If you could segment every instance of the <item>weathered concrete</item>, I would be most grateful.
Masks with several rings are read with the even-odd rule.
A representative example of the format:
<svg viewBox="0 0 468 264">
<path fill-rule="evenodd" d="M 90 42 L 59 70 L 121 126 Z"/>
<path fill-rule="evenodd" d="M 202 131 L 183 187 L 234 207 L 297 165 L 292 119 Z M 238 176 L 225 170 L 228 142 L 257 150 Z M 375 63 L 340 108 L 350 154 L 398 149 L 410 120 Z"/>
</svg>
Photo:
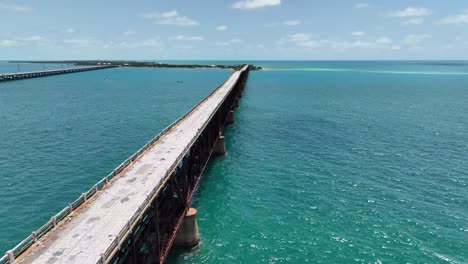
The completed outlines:
<svg viewBox="0 0 468 264">
<path fill-rule="evenodd" d="M 226 119 L 227 124 L 233 124 L 235 122 L 234 115 L 234 111 L 230 111 L 227 117 L 227 121 Z"/>
<path fill-rule="evenodd" d="M 225 137 L 223 136 L 219 136 L 218 140 L 213 150 L 213 155 L 217 156 L 221 156 L 226 154 L 225 141 Z"/>
<path fill-rule="evenodd" d="M 235 107 L 239 107 L 239 98 L 236 98 L 233 106 Z"/>
<path fill-rule="evenodd" d="M 197 210 L 194 208 L 190 208 L 187 212 L 182 224 L 177 234 L 176 238 L 174 242 L 174 246 L 188 248 L 192 248 L 198 245 L 200 240 L 199 236 L 197 220 L 196 215 L 197 217 Z"/>
</svg>

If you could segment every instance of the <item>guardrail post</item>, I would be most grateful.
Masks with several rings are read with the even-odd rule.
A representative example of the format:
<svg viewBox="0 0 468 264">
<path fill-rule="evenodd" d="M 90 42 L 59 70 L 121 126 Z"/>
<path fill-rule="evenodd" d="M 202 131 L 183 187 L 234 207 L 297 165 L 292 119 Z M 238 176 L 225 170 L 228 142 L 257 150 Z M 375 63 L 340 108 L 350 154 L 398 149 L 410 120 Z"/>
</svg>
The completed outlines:
<svg viewBox="0 0 468 264">
<path fill-rule="evenodd" d="M 82 193 L 82 195 L 81 195 L 84 203 L 85 201 L 86 203 L 86 193 Z"/>
<path fill-rule="evenodd" d="M 101 254 L 100 261 L 101 264 L 105 264 L 106 262 L 106 258 L 104 254 Z"/>
<path fill-rule="evenodd" d="M 70 214 L 73 210 L 73 207 L 71 203 L 68 205 L 69 211 Z"/>
<path fill-rule="evenodd" d="M 57 223 L 56 217 L 54 217 L 56 216 L 52 217 L 52 221 L 54 228 L 56 227 Z"/>
<path fill-rule="evenodd" d="M 38 239 L 35 231 L 32 232 L 33 241 L 36 242 L 37 242 L 37 238 Z"/>
<path fill-rule="evenodd" d="M 13 251 L 11 250 L 9 250 L 5 253 L 7 253 L 9 259 L 9 263 L 12 264 L 16 263 L 15 262 L 15 256 Z"/>
<path fill-rule="evenodd" d="M 116 237 L 116 245 L 117 243 L 116 247 L 118 248 L 119 251 L 120 249 L 120 238 L 118 234 Z"/>
</svg>

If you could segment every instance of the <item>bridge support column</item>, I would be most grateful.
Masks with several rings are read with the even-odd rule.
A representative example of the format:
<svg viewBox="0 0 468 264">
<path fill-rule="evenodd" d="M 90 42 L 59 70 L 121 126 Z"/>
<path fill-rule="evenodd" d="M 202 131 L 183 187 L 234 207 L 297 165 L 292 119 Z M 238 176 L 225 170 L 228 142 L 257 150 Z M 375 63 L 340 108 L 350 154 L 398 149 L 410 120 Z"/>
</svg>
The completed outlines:
<svg viewBox="0 0 468 264">
<path fill-rule="evenodd" d="M 225 155 L 226 153 L 224 136 L 222 136 L 220 135 L 216 144 L 213 150 L 213 155 L 220 156 Z"/>
<path fill-rule="evenodd" d="M 180 247 L 189 248 L 193 248 L 199 244 L 199 237 L 197 221 L 196 216 L 198 211 L 194 208 L 189 208 L 174 241 L 174 245 Z"/>
<path fill-rule="evenodd" d="M 228 123 L 226 124 L 233 124 L 235 122 L 234 117 L 234 111 L 229 111 L 226 122 Z"/>
<path fill-rule="evenodd" d="M 239 107 L 239 99 L 237 96 L 234 102 L 234 107 Z"/>
</svg>

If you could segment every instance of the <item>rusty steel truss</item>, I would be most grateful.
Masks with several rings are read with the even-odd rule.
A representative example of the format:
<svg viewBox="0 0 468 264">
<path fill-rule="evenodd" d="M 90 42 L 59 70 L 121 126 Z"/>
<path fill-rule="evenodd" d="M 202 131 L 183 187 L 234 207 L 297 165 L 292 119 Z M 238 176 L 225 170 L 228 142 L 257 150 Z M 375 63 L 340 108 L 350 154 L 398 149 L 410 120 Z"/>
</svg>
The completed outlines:
<svg viewBox="0 0 468 264">
<path fill-rule="evenodd" d="M 212 155 L 214 148 L 223 129 L 227 122 L 227 118 L 230 111 L 237 105 L 237 101 L 241 94 L 247 80 L 249 71 L 247 69 L 241 76 L 236 84 L 199 135 L 197 139 L 189 149 L 172 172 L 169 178 L 159 192 L 149 208 L 145 212 L 139 224 L 135 226 L 130 234 L 120 248 L 111 259 L 110 263 L 130 263 L 134 264 L 147 263 L 163 263 L 167 256 L 175 239 L 177 232 L 188 209 L 195 191 L 199 183 L 204 170 Z"/>
</svg>

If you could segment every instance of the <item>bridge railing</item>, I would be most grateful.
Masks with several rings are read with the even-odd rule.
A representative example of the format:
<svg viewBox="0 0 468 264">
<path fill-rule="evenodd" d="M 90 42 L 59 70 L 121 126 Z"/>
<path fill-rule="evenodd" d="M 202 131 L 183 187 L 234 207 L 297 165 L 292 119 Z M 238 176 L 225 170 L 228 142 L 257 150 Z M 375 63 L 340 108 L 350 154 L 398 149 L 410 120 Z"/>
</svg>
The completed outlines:
<svg viewBox="0 0 468 264">
<path fill-rule="evenodd" d="M 101 258 L 100 263 L 104 264 L 119 250 L 126 239 L 132 232 L 135 226 L 137 226 L 143 216 L 143 213 L 146 212 L 156 198 L 158 193 L 175 168 L 179 165 L 178 162 L 175 162 L 166 172 L 162 178 L 163 179 L 151 192 L 147 197 L 144 202 L 137 210 L 127 223 L 124 229 L 121 230 L 114 240 L 109 248 L 103 253 Z M 208 95 L 202 100 L 194 106 L 182 116 L 165 129 L 160 135 L 171 129 L 174 126 L 186 117 L 195 109 L 204 102 L 222 86 L 232 75 L 216 89 L 215 89 Z M 176 161 L 179 161 L 185 156 L 193 144 L 195 139 L 189 144 L 188 144 L 177 158 Z M 234 83 L 233 87 L 236 85 Z M 223 102 L 225 99 L 223 97 Z"/>
<path fill-rule="evenodd" d="M 158 134 L 144 145 L 137 151 L 118 166 L 110 173 L 99 181 L 91 188 L 86 192 L 81 194 L 78 198 L 55 215 L 42 226 L 32 233 L 12 249 L 6 252 L 4 256 L 0 258 L 0 264 L 8 264 L 12 262 L 32 245 L 47 234 L 53 229 L 57 227 L 62 220 L 69 216 L 79 207 L 92 197 L 99 191 L 105 188 L 110 181 L 117 175 L 125 169 L 134 161 L 139 157 L 168 131 L 185 118 L 196 108 L 205 101 L 230 79 L 231 75 L 225 81 L 183 115 L 176 120 Z M 120 247 L 121 243 L 125 242 L 125 238 L 130 234 L 133 226 L 137 225 L 143 213 L 150 205 L 163 183 L 161 183 L 158 187 L 154 189 L 143 203 L 127 223 L 124 229 L 120 231 L 106 252 L 102 253 L 101 263 L 105 263 Z M 166 179 L 172 171 L 178 164 L 174 164 L 165 174 L 163 178 Z M 179 155 L 178 160 L 186 154 L 188 147 Z"/>
</svg>

